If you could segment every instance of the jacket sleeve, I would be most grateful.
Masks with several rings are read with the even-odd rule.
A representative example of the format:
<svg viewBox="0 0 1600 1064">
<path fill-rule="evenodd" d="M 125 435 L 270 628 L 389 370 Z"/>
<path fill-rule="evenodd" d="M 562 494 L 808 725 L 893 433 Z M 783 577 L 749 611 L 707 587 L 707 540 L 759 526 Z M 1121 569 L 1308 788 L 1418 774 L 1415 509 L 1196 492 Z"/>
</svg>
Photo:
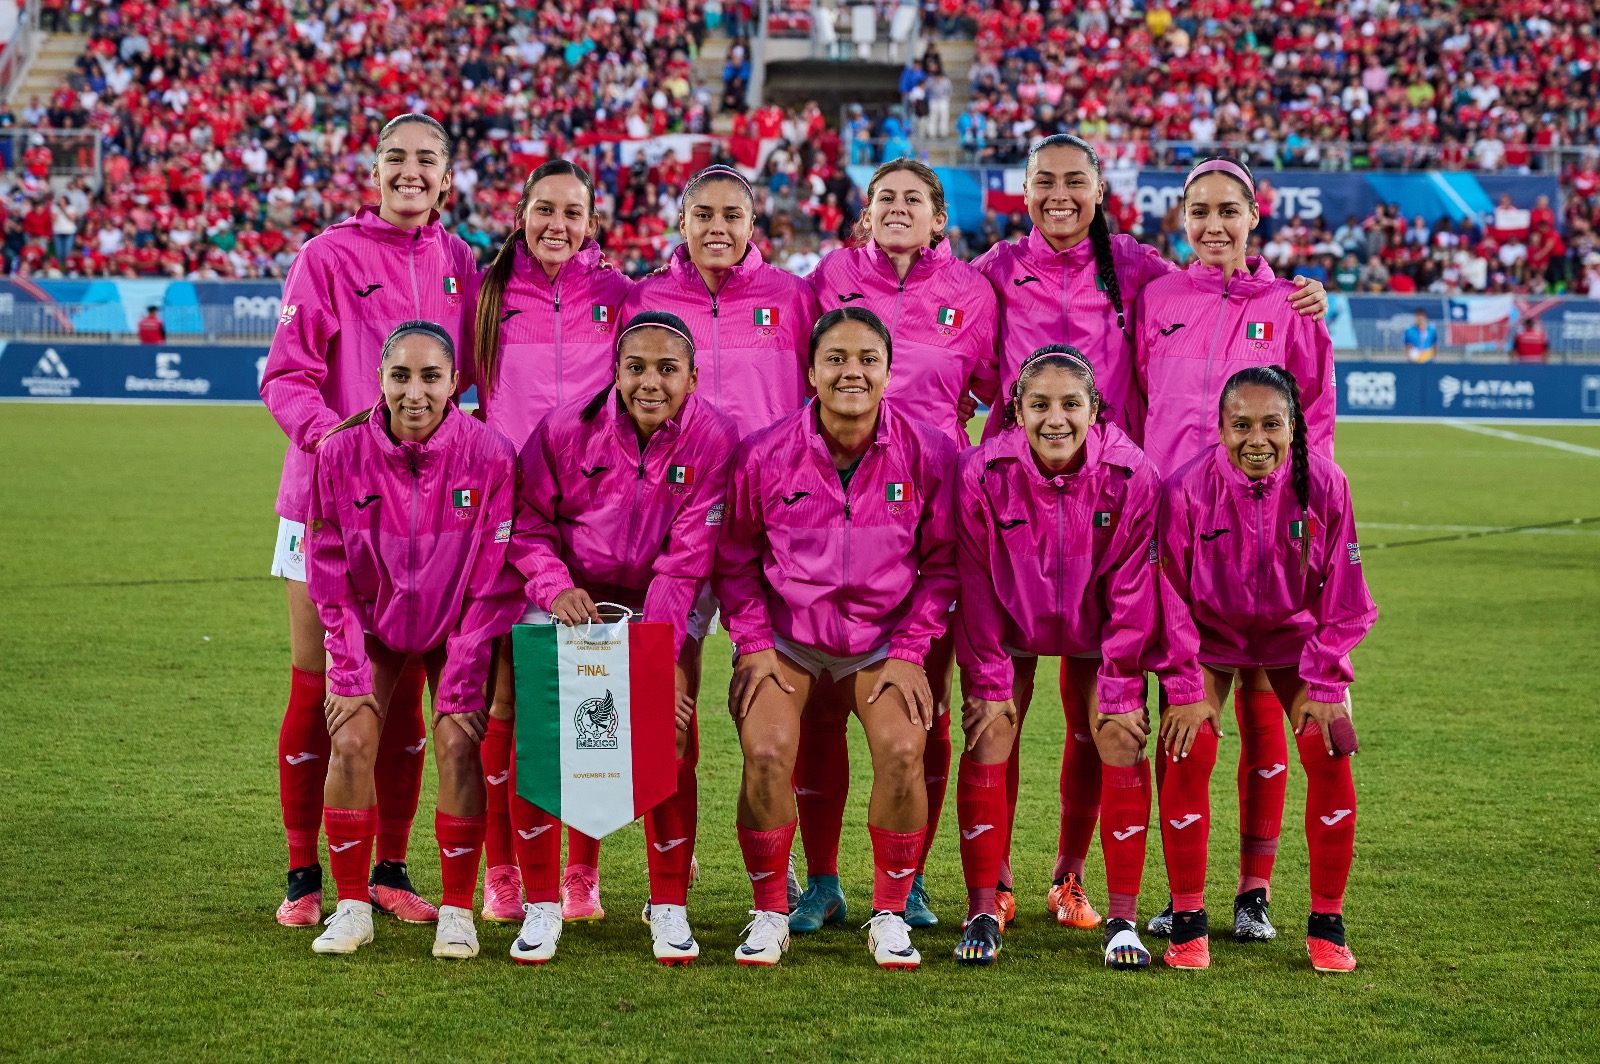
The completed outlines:
<svg viewBox="0 0 1600 1064">
<path fill-rule="evenodd" d="M 1299 363 L 1295 371 L 1300 390 L 1304 416 L 1306 420 L 1308 449 L 1311 453 L 1333 462 L 1337 391 L 1334 382 L 1334 350 L 1326 322 L 1299 317 L 1302 340 Z"/>
<path fill-rule="evenodd" d="M 957 614 L 956 656 L 964 675 L 970 678 L 974 696 L 997 702 L 1013 697 L 1014 667 L 1002 644 L 1005 611 L 993 584 L 993 524 L 977 475 L 963 475 L 958 478 L 956 523 L 957 563 L 962 605 Z"/>
<path fill-rule="evenodd" d="M 930 433 L 924 439 L 919 472 L 923 479 L 923 509 L 918 528 L 919 570 L 911 595 L 910 608 L 889 638 L 889 656 L 922 665 L 931 645 L 948 628 L 951 605 L 958 599 L 958 580 L 955 557 L 954 499 L 956 472 L 955 444 L 941 434 L 935 437 Z"/>
<path fill-rule="evenodd" d="M 260 390 L 263 401 L 294 446 L 307 453 L 313 452 L 321 439 L 344 419 L 327 406 L 320 390 L 328 374 L 327 356 L 339 333 L 339 320 L 331 304 L 332 281 L 314 243 L 297 255 L 286 279 L 279 322 L 270 347 Z"/>
<path fill-rule="evenodd" d="M 558 594 L 575 586 L 571 573 L 561 558 L 561 540 L 556 524 L 558 509 L 562 500 L 556 453 L 551 441 L 552 425 L 547 415 L 526 441 L 519 457 L 520 477 L 514 526 L 508 556 L 511 563 L 526 582 L 525 600 L 547 611 Z"/>
<path fill-rule="evenodd" d="M 1152 664 L 1166 691 L 1169 703 L 1173 705 L 1189 705 L 1203 700 L 1205 691 L 1203 674 L 1198 658 L 1200 641 L 1192 610 L 1190 578 L 1194 556 L 1193 549 L 1194 535 L 1192 509 L 1186 494 L 1174 480 L 1166 486 L 1160 519 L 1158 540 L 1161 626 L 1159 643 Z"/>
<path fill-rule="evenodd" d="M 313 478 L 306 552 L 307 589 L 325 629 L 324 645 L 330 659 L 328 681 L 330 693 L 352 697 L 374 692 L 371 664 L 365 648 L 364 626 L 358 605 L 358 596 L 350 578 L 347 553 L 337 515 L 332 465 L 325 454 L 319 454 Z"/>
<path fill-rule="evenodd" d="M 1323 702 L 1342 702 L 1353 675 L 1348 655 L 1374 625 L 1378 612 L 1365 583 L 1348 483 L 1341 475 L 1329 488 L 1326 534 L 1323 538 L 1325 576 L 1317 600 L 1310 605 L 1318 626 L 1302 652 L 1299 673 L 1308 684 L 1310 699 Z"/>
<path fill-rule="evenodd" d="M 732 640 L 741 655 L 747 655 L 774 647 L 772 624 L 765 596 L 766 581 L 761 567 L 767 551 L 767 539 L 764 515 L 761 510 L 759 473 L 748 441 L 739 446 L 732 461 L 728 482 L 725 525 L 716 547 L 713 584 Z"/>
<path fill-rule="evenodd" d="M 479 538 L 471 559 L 460 622 L 445 641 L 446 657 L 435 702 L 438 711 L 446 714 L 469 713 L 485 708 L 485 686 L 491 664 L 494 639 L 506 634 L 521 614 L 523 601 L 520 580 L 507 558 L 516 494 L 516 462 L 507 449 L 505 456 L 496 459 L 495 475 L 484 490 L 483 512 L 474 534 Z"/>
<path fill-rule="evenodd" d="M 1098 679 L 1099 711 L 1104 714 L 1128 713 L 1144 707 L 1143 664 L 1154 638 L 1159 615 L 1158 556 L 1153 556 L 1160 501 L 1158 482 L 1152 468 L 1145 463 L 1129 481 L 1112 556 L 1106 559 L 1106 570 L 1099 581 L 1106 604 L 1107 618 L 1101 632 L 1102 658 Z"/>
<path fill-rule="evenodd" d="M 643 612 L 644 620 L 668 622 L 674 626 L 675 649 L 681 652 L 687 633 L 687 620 L 702 587 L 711 575 L 721 529 L 725 520 L 729 468 L 733 448 L 731 443 L 718 440 L 714 451 L 709 447 L 701 456 L 700 469 L 707 470 L 703 477 L 697 469 L 694 486 L 686 503 L 678 510 L 669 527 L 666 544 L 654 563 L 654 575 L 646 592 Z"/>
</svg>

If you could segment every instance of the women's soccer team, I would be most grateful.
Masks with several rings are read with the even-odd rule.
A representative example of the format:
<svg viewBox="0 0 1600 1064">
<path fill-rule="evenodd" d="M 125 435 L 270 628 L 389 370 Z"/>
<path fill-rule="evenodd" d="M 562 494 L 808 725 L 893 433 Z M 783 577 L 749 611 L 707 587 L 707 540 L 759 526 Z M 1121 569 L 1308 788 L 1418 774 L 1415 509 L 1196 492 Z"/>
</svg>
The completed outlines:
<svg viewBox="0 0 1600 1064">
<path fill-rule="evenodd" d="M 938 175 L 915 160 L 884 163 L 871 178 L 854 242 L 799 279 L 761 259 L 750 184 L 730 166 L 702 169 L 683 189 L 679 244 L 667 266 L 636 284 L 605 260 L 597 243 L 594 186 L 582 167 L 554 159 L 527 177 L 514 231 L 485 270 L 439 222 L 454 145 L 432 117 L 407 113 L 384 126 L 371 173 L 380 199 L 306 244 L 290 272 L 261 394 L 288 437 L 273 573 L 286 578 L 293 662 L 277 762 L 290 868 L 280 924 L 322 924 L 322 833 L 338 902 L 312 949 L 347 955 L 373 939 L 373 911 L 436 926 L 435 957 L 476 956 L 474 904 L 482 882 L 484 920 L 522 924 L 510 956 L 537 965 L 554 958 L 565 922 L 601 919 L 598 842 L 560 822 L 516 793 L 514 624 L 599 622 L 602 602 L 672 626 L 676 643 L 676 793 L 644 816 L 652 951 L 661 964 L 687 964 L 700 954 L 685 905 L 695 878 L 702 643 L 720 614 L 736 652 L 727 704 L 744 755 L 735 826 L 754 901 L 736 961 L 776 965 L 798 934 L 848 919 L 837 861 L 850 778 L 845 724 L 859 718 L 872 762 L 867 827 L 874 867 L 867 947 L 882 968 L 919 966 L 910 931 L 938 924 L 923 877 L 953 769 L 967 906 L 955 962 L 992 966 L 1017 908 L 1011 864 L 1022 732 L 1042 657 L 1057 657 L 1065 726 L 1057 855 L 1045 906 L 1063 927 L 1102 930 L 1105 965 L 1126 970 L 1152 963 L 1136 921 L 1153 803 L 1159 819 L 1169 899 L 1143 933 L 1166 938 L 1165 965 L 1210 967 L 1205 881 L 1211 824 L 1209 790 L 1230 689 L 1239 728 L 1240 863 L 1232 932 L 1240 942 L 1274 939 L 1269 906 L 1289 769 L 1286 715 L 1307 781 L 1311 964 L 1320 972 L 1355 968 L 1341 917 L 1356 828 L 1349 654 L 1374 623 L 1345 475 L 1333 462 L 1333 360 L 1320 285 L 1279 278 L 1246 248 L 1259 215 L 1249 167 L 1222 157 L 1195 164 L 1183 183 L 1183 223 L 1198 260 L 1183 270 L 1107 225 L 1100 160 L 1090 144 L 1065 134 L 1041 140 L 1026 162 L 1029 235 L 965 264 L 943 240 L 948 210 Z M 435 824 L 443 891 L 437 909 L 412 887 L 405 860 L 429 734 L 440 779 Z M 1100 825 L 1106 916 L 1091 903 L 1086 861 Z M 967 446 L 979 400 L 991 407 L 980 445 Z M 952 705 L 965 741 L 952 767 Z M 1149 676 L 1157 681 L 1158 718 L 1147 713 Z M 806 876 L 802 890 L 793 853 L 798 829 Z M 455 404 L 476 386 L 476 416 Z"/>
</svg>

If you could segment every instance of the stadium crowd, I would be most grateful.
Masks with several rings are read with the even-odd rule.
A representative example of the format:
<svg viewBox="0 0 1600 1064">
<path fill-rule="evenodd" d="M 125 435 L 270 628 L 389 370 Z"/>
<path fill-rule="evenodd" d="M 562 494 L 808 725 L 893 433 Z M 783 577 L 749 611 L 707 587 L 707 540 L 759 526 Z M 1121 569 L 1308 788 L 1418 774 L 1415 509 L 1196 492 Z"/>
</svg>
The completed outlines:
<svg viewBox="0 0 1600 1064">
<path fill-rule="evenodd" d="M 884 158 L 915 154 L 923 138 L 953 135 L 977 165 L 1013 165 L 1040 136 L 1069 130 L 1105 147 L 1108 166 L 1183 164 L 1202 145 L 1230 142 L 1259 166 L 1446 165 L 1501 172 L 1559 171 L 1565 196 L 1515 224 L 1402 219 L 1383 207 L 1372 218 L 1262 225 L 1258 248 L 1276 267 L 1310 273 L 1338 290 L 1600 292 L 1600 171 L 1578 149 L 1600 137 L 1594 10 L 1581 0 L 1523 0 L 1500 22 L 1440 4 L 1284 3 L 1263 11 L 1229 0 L 1057 3 L 927 1 L 922 12 L 929 48 L 902 80 L 907 114 L 831 130 L 820 109 L 743 108 L 750 63 L 742 43 L 730 48 L 720 98 L 696 77 L 693 61 L 708 32 L 749 33 L 749 4 L 664 0 L 586 7 L 572 0 L 530 8 L 441 8 L 407 0 L 376 10 L 336 0 L 288 8 L 272 0 L 248 9 L 204 0 L 187 8 L 135 0 L 81 10 L 91 46 L 50 99 L 30 99 L 4 120 L 25 128 L 93 131 L 104 145 L 103 189 L 81 177 L 53 190 L 48 179 L 61 142 L 35 138 L 16 148 L 17 178 L 1 201 L 6 271 L 29 276 L 281 277 L 303 241 L 371 196 L 366 172 L 381 119 L 407 109 L 438 114 L 460 143 L 447 217 L 453 230 L 485 257 L 509 230 L 522 176 L 545 157 L 576 157 L 595 172 L 606 252 L 636 277 L 660 265 L 677 239 L 677 197 L 690 159 L 673 152 L 656 161 L 626 149 L 630 141 L 672 133 L 708 133 L 718 110 L 732 113 L 732 135 L 712 141 L 709 158 L 757 171 L 758 246 L 774 262 L 801 273 L 848 236 L 860 199 L 840 164 L 840 133 Z M 936 38 L 973 35 L 969 106 L 951 121 L 951 86 Z M 1175 218 L 1146 233 L 1125 205 L 1111 204 L 1115 222 L 1182 262 L 1188 251 Z M 1028 227 L 1021 216 L 989 219 L 980 233 L 953 234 L 957 255 L 972 256 Z"/>
</svg>

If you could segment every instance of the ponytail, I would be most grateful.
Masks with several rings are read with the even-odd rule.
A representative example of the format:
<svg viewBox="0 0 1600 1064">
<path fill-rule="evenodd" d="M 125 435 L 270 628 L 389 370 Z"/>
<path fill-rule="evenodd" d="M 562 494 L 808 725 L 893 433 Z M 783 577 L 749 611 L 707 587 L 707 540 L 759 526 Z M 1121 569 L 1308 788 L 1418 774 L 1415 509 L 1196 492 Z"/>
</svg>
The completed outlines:
<svg viewBox="0 0 1600 1064">
<path fill-rule="evenodd" d="M 1103 203 L 1096 205 L 1095 212 L 1091 220 L 1088 232 L 1097 266 L 1097 279 L 1116 311 L 1119 332 L 1126 333 L 1126 324 L 1124 306 L 1116 271 L 1114 252 L 1109 223 Z"/>
<path fill-rule="evenodd" d="M 587 424 L 591 423 L 599 413 L 603 407 L 614 386 L 612 383 L 607 383 L 582 409 L 579 416 L 582 423 Z"/>
<path fill-rule="evenodd" d="M 321 438 L 318 442 L 319 447 L 335 434 L 349 428 L 368 423 L 373 411 L 370 407 L 357 412 L 329 430 Z"/>
<path fill-rule="evenodd" d="M 475 356 L 480 405 L 486 406 L 490 392 L 497 381 L 504 295 L 513 273 L 518 246 L 524 242 L 525 230 L 519 227 L 506 238 L 481 282 L 476 313 Z"/>
</svg>

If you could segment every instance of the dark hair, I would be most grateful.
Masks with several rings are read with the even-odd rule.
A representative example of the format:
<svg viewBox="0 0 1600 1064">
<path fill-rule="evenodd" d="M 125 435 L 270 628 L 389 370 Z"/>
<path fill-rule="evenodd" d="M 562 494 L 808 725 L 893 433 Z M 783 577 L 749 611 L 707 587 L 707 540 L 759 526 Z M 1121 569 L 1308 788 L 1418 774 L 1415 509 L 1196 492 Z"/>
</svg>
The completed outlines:
<svg viewBox="0 0 1600 1064">
<path fill-rule="evenodd" d="M 1079 349 L 1065 344 L 1052 344 L 1037 349 L 1024 360 L 1003 409 L 999 413 L 1002 428 L 1015 427 L 1020 421 L 1018 412 L 1023 385 L 1047 369 L 1060 369 L 1076 376 L 1086 385 L 1091 403 L 1099 405 L 1094 422 L 1101 423 L 1106 420 L 1107 407 L 1096 385 L 1092 365 Z"/>
<path fill-rule="evenodd" d="M 388 359 L 401 339 L 414 335 L 426 335 L 439 344 L 453 368 L 456 364 L 456 353 L 454 340 L 443 326 L 433 322 L 417 319 L 404 322 L 394 328 L 383 343 L 380 356 L 380 368 Z M 341 430 L 364 423 L 369 420 L 372 410 L 368 408 L 357 412 L 330 430 L 321 438 L 325 440 Z"/>
<path fill-rule="evenodd" d="M 853 240 L 864 243 L 870 235 L 869 213 L 880 181 L 894 173 L 903 172 L 910 173 L 926 186 L 934 214 L 947 213 L 946 196 L 941 182 L 936 172 L 925 163 L 910 158 L 901 158 L 884 163 L 873 173 L 864 197 L 862 210 L 851 234 Z M 929 247 L 936 246 L 946 236 L 942 230 L 933 234 Z"/>
<path fill-rule="evenodd" d="M 701 185 L 710 182 L 717 181 L 734 183 L 743 189 L 747 199 L 754 203 L 753 190 L 748 180 L 734 167 L 721 163 L 708 166 L 695 173 L 685 184 L 680 198 L 680 210 L 686 205 L 692 192 Z"/>
<path fill-rule="evenodd" d="M 454 141 L 441 123 L 427 114 L 412 112 L 397 116 L 383 126 L 378 136 L 377 147 L 380 154 L 383 142 L 403 125 L 418 124 L 425 126 L 441 140 L 447 172 L 454 153 Z M 434 207 L 442 208 L 448 195 L 448 191 L 442 189 Z M 377 165 L 377 158 L 375 153 L 374 164 L 374 172 Z"/>
<path fill-rule="evenodd" d="M 847 321 L 853 321 L 868 325 L 884 343 L 886 368 L 892 364 L 892 339 L 888 328 L 876 314 L 863 307 L 847 306 L 831 310 L 823 314 L 814 324 L 809 341 L 808 364 L 813 366 L 823 336 L 833 328 Z"/>
<path fill-rule="evenodd" d="M 517 207 L 517 222 L 513 231 L 503 243 L 481 281 L 475 317 L 476 322 L 474 345 L 480 403 L 485 402 L 491 389 L 497 382 L 504 294 L 514 270 L 518 246 L 526 240 L 526 234 L 522 222 L 529 204 L 532 191 L 539 181 L 550 176 L 573 176 L 587 189 L 590 220 L 594 219 L 595 195 L 593 180 L 582 167 L 563 159 L 552 159 L 535 168 L 525 181 Z"/>
<path fill-rule="evenodd" d="M 1190 169 L 1189 174 L 1193 175 L 1195 170 L 1209 163 L 1216 162 L 1226 162 L 1236 166 L 1243 170 L 1250 180 L 1249 185 L 1239 179 L 1237 175 L 1221 170 L 1208 171 L 1208 173 L 1218 173 L 1233 181 L 1245 194 L 1247 202 L 1253 207 L 1258 207 L 1255 191 L 1253 187 L 1257 182 L 1252 169 L 1242 158 L 1221 154 L 1198 159 Z M 1193 182 L 1192 176 L 1186 176 L 1182 197 L 1186 202 L 1189 185 Z"/>
<path fill-rule="evenodd" d="M 696 349 L 690 329 L 680 317 L 668 311 L 649 310 L 636 313 L 617 334 L 613 349 L 613 366 L 619 365 L 623 355 L 624 340 L 637 330 L 646 328 L 667 332 L 683 343 L 687 351 L 690 367 L 694 367 Z M 614 386 L 614 381 L 606 384 L 585 406 L 580 413 L 580 420 L 585 423 L 592 422 L 603 407 Z"/>
<path fill-rule="evenodd" d="M 1309 504 L 1310 484 L 1309 455 L 1306 443 L 1307 431 L 1297 380 L 1291 372 L 1280 366 L 1253 366 L 1238 371 L 1227 380 L 1219 398 L 1218 415 L 1220 425 L 1228 399 L 1242 387 L 1256 385 L 1271 389 L 1283 397 L 1288 405 L 1292 424 L 1291 456 L 1291 486 L 1301 510 L 1304 524 L 1300 545 L 1302 574 L 1307 570 L 1310 533 Z"/>
<path fill-rule="evenodd" d="M 1102 199 L 1096 206 L 1088 231 L 1096 262 L 1097 281 L 1116 311 L 1119 332 L 1126 332 L 1126 315 L 1117 275 L 1109 221 Z M 1043 150 L 1060 147 L 1076 148 L 1085 154 L 1098 180 L 1103 181 L 1103 169 L 1097 152 L 1087 141 L 1070 134 L 1056 134 L 1043 139 L 1029 151 L 1025 167 L 1025 184 L 1035 168 L 1037 157 Z"/>
</svg>

